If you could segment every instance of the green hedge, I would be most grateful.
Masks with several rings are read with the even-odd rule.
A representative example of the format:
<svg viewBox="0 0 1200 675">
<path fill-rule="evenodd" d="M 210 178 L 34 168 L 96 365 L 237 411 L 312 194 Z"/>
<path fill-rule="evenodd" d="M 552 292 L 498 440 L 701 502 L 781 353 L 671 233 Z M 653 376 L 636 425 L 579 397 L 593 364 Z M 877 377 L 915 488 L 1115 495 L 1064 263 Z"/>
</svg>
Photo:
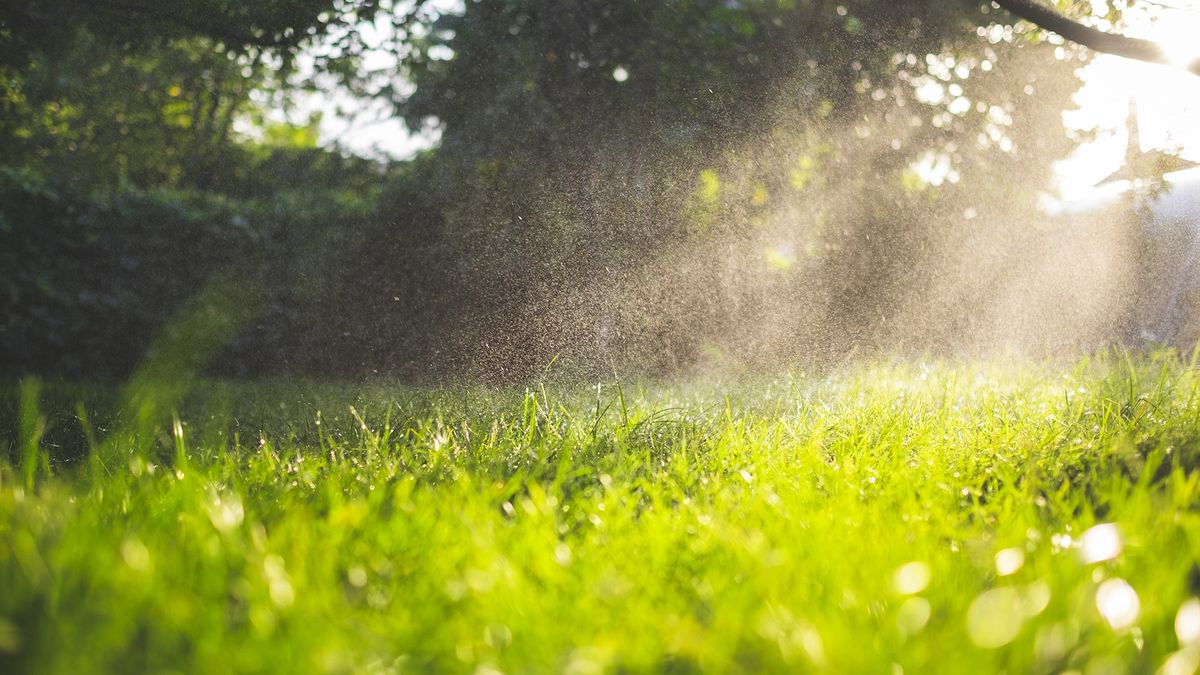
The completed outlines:
<svg viewBox="0 0 1200 675">
<path fill-rule="evenodd" d="M 297 351 L 297 345 L 314 344 L 314 354 L 324 353 L 317 345 L 339 321 L 320 316 L 345 293 L 337 285 L 348 276 L 347 261 L 360 249 L 372 206 L 372 197 L 341 191 L 300 190 L 250 199 L 232 199 L 211 193 L 126 189 L 110 194 L 80 196 L 58 188 L 28 170 L 0 168 L 0 319 L 0 369 L 11 376 L 29 373 L 121 377 L 134 367 L 157 332 L 182 305 L 218 273 L 231 273 L 261 288 L 263 305 L 257 319 L 214 366 L 231 371 L 270 370 L 312 357 Z"/>
</svg>

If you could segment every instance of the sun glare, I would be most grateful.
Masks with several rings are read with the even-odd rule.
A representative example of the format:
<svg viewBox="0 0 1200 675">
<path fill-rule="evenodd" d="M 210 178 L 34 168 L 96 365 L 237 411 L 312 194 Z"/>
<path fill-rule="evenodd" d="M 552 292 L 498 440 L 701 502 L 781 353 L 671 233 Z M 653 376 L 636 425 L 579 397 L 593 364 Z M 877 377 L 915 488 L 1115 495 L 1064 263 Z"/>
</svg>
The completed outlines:
<svg viewBox="0 0 1200 675">
<path fill-rule="evenodd" d="M 1200 27 L 1200 2 L 1196 6 L 1185 9 L 1174 9 L 1168 18 L 1158 21 L 1149 37 L 1162 45 L 1166 57 L 1173 66 L 1186 68 L 1200 58 L 1200 49 L 1197 45 L 1197 31 Z"/>
<path fill-rule="evenodd" d="M 1154 65 L 1108 55 L 1098 55 L 1082 72 L 1083 85 L 1076 97 L 1077 109 L 1063 114 L 1068 128 L 1096 132 L 1095 140 L 1080 147 L 1073 157 L 1061 163 L 1058 172 L 1059 190 L 1065 202 L 1087 202 L 1096 199 L 1095 186 L 1123 166 L 1129 140 L 1130 110 L 1136 110 L 1136 128 L 1140 151 L 1155 149 L 1178 153 L 1186 159 L 1200 160 L 1200 126 L 1194 123 L 1200 111 L 1200 78 L 1177 66 Z M 1135 37 L 1153 40 L 1161 44 L 1171 60 L 1181 66 L 1194 61 L 1200 54 L 1195 35 L 1200 34 L 1200 3 L 1127 14 L 1128 25 L 1122 32 Z"/>
</svg>

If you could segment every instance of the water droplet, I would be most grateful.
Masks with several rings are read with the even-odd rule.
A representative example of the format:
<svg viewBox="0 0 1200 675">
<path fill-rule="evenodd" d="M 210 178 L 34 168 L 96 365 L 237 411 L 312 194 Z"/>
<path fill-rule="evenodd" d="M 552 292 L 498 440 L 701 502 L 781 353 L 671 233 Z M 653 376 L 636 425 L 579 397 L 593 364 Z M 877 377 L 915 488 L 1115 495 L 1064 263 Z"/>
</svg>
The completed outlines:
<svg viewBox="0 0 1200 675">
<path fill-rule="evenodd" d="M 1103 582 L 1097 590 L 1095 597 L 1096 607 L 1112 628 L 1118 630 L 1131 626 L 1137 619 L 1141 607 L 1137 593 L 1125 580 L 1118 578 L 1113 578 Z"/>
<path fill-rule="evenodd" d="M 1007 576 L 1016 573 L 1023 565 L 1025 561 L 1025 555 L 1023 550 L 1019 548 L 1008 548 L 1000 551 L 995 554 L 995 562 L 997 574 L 1001 576 Z"/>
<path fill-rule="evenodd" d="M 240 497 L 235 493 L 230 492 L 224 493 L 219 492 L 215 489 L 210 488 L 207 509 L 210 520 L 216 529 L 222 532 L 229 532 L 242 524 L 244 517 L 244 509 Z"/>
<path fill-rule="evenodd" d="M 1200 645 L 1200 599 L 1192 598 L 1186 601 L 1179 607 L 1175 621 L 1175 629 L 1177 637 L 1181 645 L 1190 646 Z"/>
<path fill-rule="evenodd" d="M 919 597 L 913 597 L 907 599 L 899 608 L 896 621 L 899 629 L 905 636 L 912 636 L 921 631 L 929 621 L 931 614 L 931 605 L 926 599 Z"/>
<path fill-rule="evenodd" d="M 1163 663 L 1156 675 L 1194 675 L 1200 667 L 1200 651 L 1193 647 L 1188 647 L 1172 653 Z"/>
<path fill-rule="evenodd" d="M 805 626 L 800 629 L 800 641 L 802 647 L 809 657 L 815 664 L 820 665 L 824 664 L 825 660 L 825 652 L 822 638 L 818 632 L 812 627 Z"/>
<path fill-rule="evenodd" d="M 1113 559 L 1120 555 L 1123 549 L 1123 542 L 1119 530 L 1115 524 L 1109 523 L 1095 526 L 1084 532 L 1080 538 L 1080 554 L 1085 563 L 1091 564 Z"/>
<path fill-rule="evenodd" d="M 1049 586 L 1046 582 L 1038 580 L 1024 588 L 1022 594 L 1023 612 L 1027 618 L 1031 618 L 1043 612 L 1049 604 L 1051 597 L 1051 591 Z"/>
<path fill-rule="evenodd" d="M 914 561 L 898 567 L 893 576 L 893 584 L 897 593 L 904 595 L 913 595 L 921 592 L 928 587 L 931 577 L 931 570 L 927 563 L 919 561 Z"/>
<path fill-rule="evenodd" d="M 967 627 L 970 638 L 977 646 L 994 649 L 1006 645 L 1015 639 L 1022 629 L 1025 616 L 1024 605 L 1020 593 L 1012 587 L 1001 587 L 984 592 L 972 601 L 967 614 Z"/>
<path fill-rule="evenodd" d="M 569 546 L 564 542 L 557 545 L 554 552 L 555 560 L 561 565 L 565 566 L 571 563 L 572 557 L 572 552 Z"/>
<path fill-rule="evenodd" d="M 276 555 L 270 555 L 263 558 L 263 574 L 266 579 L 266 586 L 270 592 L 271 600 L 278 607 L 287 607 L 295 601 L 295 591 L 292 587 L 292 581 L 288 577 L 288 570 L 283 564 L 283 558 Z"/>
<path fill-rule="evenodd" d="M 144 570 L 148 567 L 150 560 L 150 553 L 143 543 L 135 537 L 131 536 L 125 538 L 121 545 L 121 556 L 127 566 L 134 570 L 140 571 Z"/>
<path fill-rule="evenodd" d="M 279 607 L 288 607 L 294 602 L 295 596 L 294 590 L 290 582 L 287 578 L 278 578 L 270 581 L 269 586 L 269 593 L 272 601 Z"/>
</svg>

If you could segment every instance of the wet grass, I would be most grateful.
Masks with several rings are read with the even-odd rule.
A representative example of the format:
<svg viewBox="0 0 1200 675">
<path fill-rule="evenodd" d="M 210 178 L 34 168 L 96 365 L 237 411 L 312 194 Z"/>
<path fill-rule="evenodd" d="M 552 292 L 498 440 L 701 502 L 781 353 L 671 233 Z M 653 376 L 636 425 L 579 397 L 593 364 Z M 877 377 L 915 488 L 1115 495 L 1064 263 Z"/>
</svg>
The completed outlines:
<svg viewBox="0 0 1200 675">
<path fill-rule="evenodd" d="M 522 391 L 203 383 L 181 400 L 126 413 L 82 400 L 96 390 L 28 386 L 10 391 L 9 462 L 0 465 L 0 670 L 7 672 L 690 672 L 694 671 L 961 672 L 1191 672 L 1200 661 L 1200 372 L 1169 353 L 1150 357 L 1108 355 L 1068 365 L 893 365 L 861 368 L 835 376 L 664 386 L 538 386 Z"/>
</svg>

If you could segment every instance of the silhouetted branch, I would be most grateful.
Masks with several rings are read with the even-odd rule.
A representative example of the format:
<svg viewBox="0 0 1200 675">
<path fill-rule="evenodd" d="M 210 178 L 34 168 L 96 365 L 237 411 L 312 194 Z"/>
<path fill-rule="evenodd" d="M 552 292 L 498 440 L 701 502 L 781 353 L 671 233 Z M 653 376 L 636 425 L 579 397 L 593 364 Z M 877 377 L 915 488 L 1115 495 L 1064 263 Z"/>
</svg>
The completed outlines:
<svg viewBox="0 0 1200 675">
<path fill-rule="evenodd" d="M 996 4 L 1017 16 L 1031 22 L 1044 29 L 1055 33 L 1066 39 L 1096 51 L 1151 63 L 1181 66 L 1170 59 L 1160 44 L 1152 41 L 1102 31 L 1079 23 L 1031 0 L 993 0 Z M 1200 57 L 1183 68 L 1200 77 Z"/>
</svg>

